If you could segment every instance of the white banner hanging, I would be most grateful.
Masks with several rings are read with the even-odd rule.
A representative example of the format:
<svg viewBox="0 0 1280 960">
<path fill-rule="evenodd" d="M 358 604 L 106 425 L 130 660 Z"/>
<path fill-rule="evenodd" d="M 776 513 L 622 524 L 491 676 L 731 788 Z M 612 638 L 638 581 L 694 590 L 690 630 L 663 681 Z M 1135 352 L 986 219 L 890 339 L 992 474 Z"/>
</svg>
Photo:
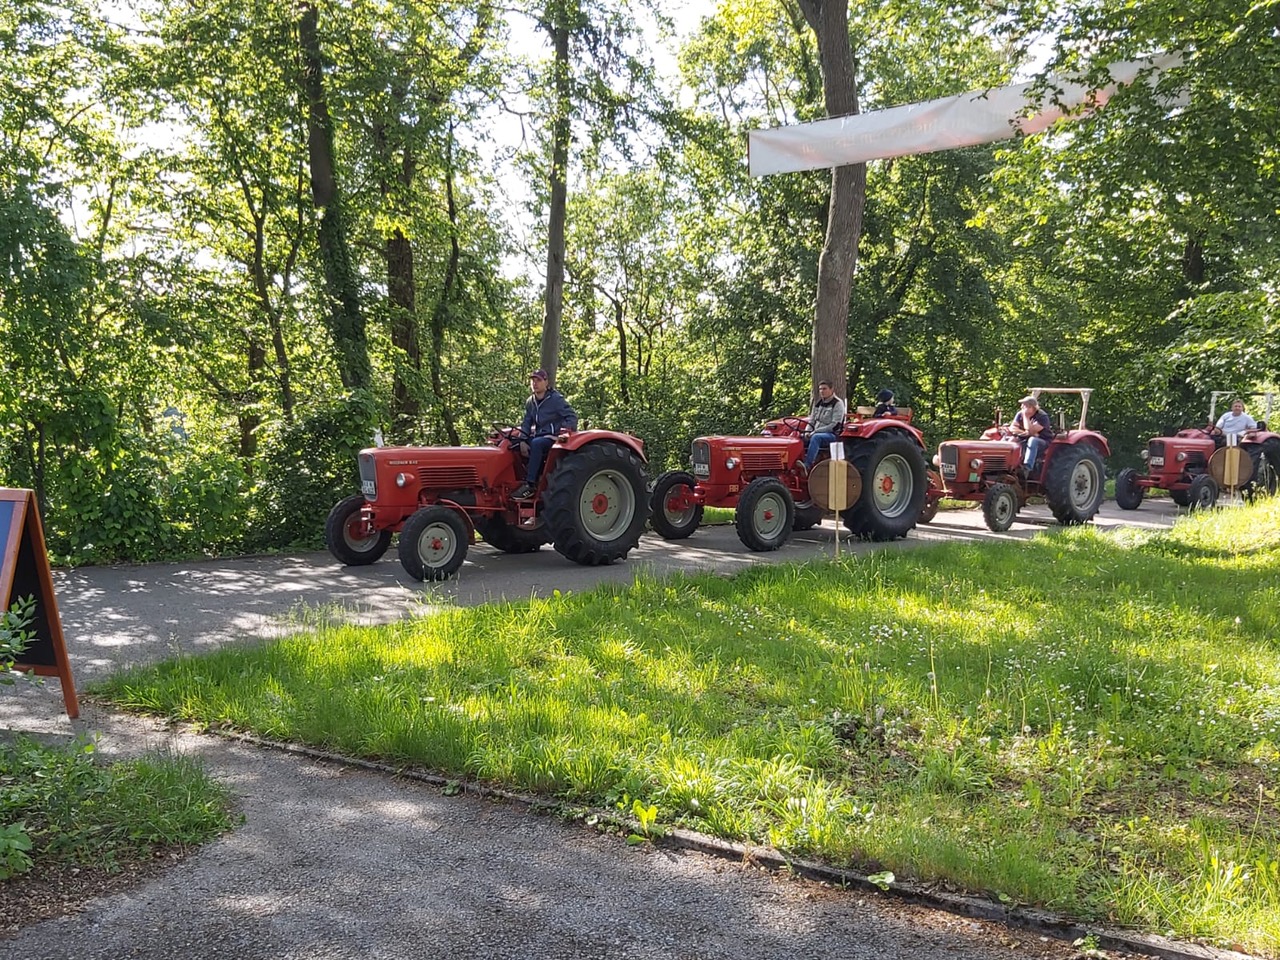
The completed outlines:
<svg viewBox="0 0 1280 960">
<path fill-rule="evenodd" d="M 1055 93 L 1054 101 L 1030 116 L 1025 116 L 1031 82 L 983 90 L 862 114 L 785 127 L 751 131 L 748 139 L 749 169 L 752 176 L 820 169 L 992 142 L 1042 131 L 1068 115 L 1071 110 L 1087 104 L 1092 111 L 1104 105 L 1121 85 L 1131 84 L 1144 69 L 1157 74 L 1182 62 L 1181 54 L 1168 54 L 1110 65 L 1112 84 L 1100 89 L 1090 89 L 1082 84 L 1051 80 L 1049 86 Z"/>
</svg>

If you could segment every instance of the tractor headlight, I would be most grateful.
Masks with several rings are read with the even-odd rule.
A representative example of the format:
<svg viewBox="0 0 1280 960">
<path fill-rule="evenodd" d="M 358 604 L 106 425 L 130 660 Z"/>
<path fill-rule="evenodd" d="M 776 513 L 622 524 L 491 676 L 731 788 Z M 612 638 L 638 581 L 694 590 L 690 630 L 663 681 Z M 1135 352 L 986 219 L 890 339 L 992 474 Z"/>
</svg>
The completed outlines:
<svg viewBox="0 0 1280 960">
<path fill-rule="evenodd" d="M 972 458 L 969 464 L 972 470 L 977 471 L 981 469 L 982 464 L 982 460 L 979 458 Z"/>
<path fill-rule="evenodd" d="M 409 476 L 405 473 L 402 472 L 397 474 L 395 478 L 395 483 L 397 487 L 404 488 L 409 483 Z"/>
<path fill-rule="evenodd" d="M 941 464 L 941 460 L 940 453 L 935 453 L 932 458 L 932 462 L 933 466 L 940 468 Z"/>
<path fill-rule="evenodd" d="M 725 464 L 726 469 L 731 470 L 737 469 L 739 462 L 738 458 L 730 456 L 726 459 Z"/>
<path fill-rule="evenodd" d="M 1140 457 L 1144 460 L 1149 460 L 1150 454 L 1148 450 L 1145 449 L 1140 452 Z"/>
<path fill-rule="evenodd" d="M 1177 454 L 1175 458 L 1177 462 L 1184 462 L 1187 458 L 1187 451 L 1182 451 Z"/>
</svg>

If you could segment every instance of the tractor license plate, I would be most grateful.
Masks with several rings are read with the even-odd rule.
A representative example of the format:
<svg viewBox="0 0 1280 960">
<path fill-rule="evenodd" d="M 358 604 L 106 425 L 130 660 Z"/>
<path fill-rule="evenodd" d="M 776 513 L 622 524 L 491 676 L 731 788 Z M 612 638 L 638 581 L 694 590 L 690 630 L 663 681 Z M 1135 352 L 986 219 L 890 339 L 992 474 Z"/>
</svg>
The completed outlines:
<svg viewBox="0 0 1280 960">
<path fill-rule="evenodd" d="M 694 463 L 693 470 L 695 477 L 700 478 L 708 478 L 710 475 L 710 463 Z"/>
<path fill-rule="evenodd" d="M 376 480 L 370 479 L 364 479 L 362 482 L 362 492 L 364 496 L 372 498 L 376 496 Z"/>
<path fill-rule="evenodd" d="M 956 474 L 956 465 L 954 464 L 943 462 L 941 465 L 941 475 L 945 478 L 955 479 Z"/>
<path fill-rule="evenodd" d="M 1150 458 L 1150 465 L 1154 467 L 1164 467 L 1164 456 L 1154 456 Z"/>
</svg>

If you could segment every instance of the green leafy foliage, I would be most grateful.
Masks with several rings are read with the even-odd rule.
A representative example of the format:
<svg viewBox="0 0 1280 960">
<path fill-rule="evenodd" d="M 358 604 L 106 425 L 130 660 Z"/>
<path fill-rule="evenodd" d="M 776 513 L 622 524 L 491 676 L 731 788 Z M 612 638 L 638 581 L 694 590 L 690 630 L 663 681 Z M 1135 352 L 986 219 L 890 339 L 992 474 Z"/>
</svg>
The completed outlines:
<svg viewBox="0 0 1280 960">
<path fill-rule="evenodd" d="M 179 756 L 153 755 L 107 764 L 97 763 L 93 743 L 82 742 L 69 747 L 47 747 L 25 738 L 0 747 L 0 863 L 7 850 L 14 872 L 55 863 L 111 865 L 145 855 L 158 846 L 186 846 L 201 843 L 229 828 L 231 821 L 226 792 L 194 761 Z"/>
<path fill-rule="evenodd" d="M 16 678 L 13 667 L 34 638 L 33 632 L 27 629 L 33 623 L 36 604 L 34 596 L 16 599 L 9 609 L 0 613 L 0 685 L 14 685 Z"/>
</svg>

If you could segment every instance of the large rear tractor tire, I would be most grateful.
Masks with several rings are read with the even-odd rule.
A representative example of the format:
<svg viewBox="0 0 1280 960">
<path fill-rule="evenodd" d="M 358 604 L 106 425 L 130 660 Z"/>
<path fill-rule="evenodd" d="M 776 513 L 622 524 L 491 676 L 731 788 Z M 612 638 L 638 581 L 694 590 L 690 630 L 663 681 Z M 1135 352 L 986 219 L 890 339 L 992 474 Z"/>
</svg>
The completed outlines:
<svg viewBox="0 0 1280 960">
<path fill-rule="evenodd" d="M 585 565 L 603 565 L 624 558 L 638 542 L 649 516 L 649 506 L 643 460 L 629 448 L 610 442 L 595 442 L 562 457 L 546 483 L 544 520 L 551 534 L 554 549 L 573 562 Z"/>
<path fill-rule="evenodd" d="M 500 515 L 475 516 L 474 524 L 477 532 L 491 547 L 510 554 L 523 554 L 538 551 L 548 540 L 544 525 L 532 530 L 523 528 L 510 524 Z"/>
<path fill-rule="evenodd" d="M 1250 500 L 1262 495 L 1275 496 L 1280 486 L 1280 439 L 1273 438 L 1263 443 L 1254 461 L 1253 481 L 1249 489 Z"/>
<path fill-rule="evenodd" d="M 1012 525 L 1020 508 L 1017 492 L 1012 485 L 1004 483 L 996 483 L 987 490 L 982 505 L 984 520 L 989 529 L 994 532 L 1006 532 Z"/>
<path fill-rule="evenodd" d="M 343 499 L 331 509 L 326 520 L 325 528 L 326 544 L 331 554 L 342 564 L 352 566 L 373 564 L 384 555 L 392 539 L 391 530 L 368 532 L 359 515 L 367 500 L 361 493 Z"/>
<path fill-rule="evenodd" d="M 1211 475 L 1205 474 L 1195 478 L 1188 489 L 1187 493 L 1190 509 L 1194 511 L 1210 509 L 1215 506 L 1219 493 L 1218 485 Z"/>
<path fill-rule="evenodd" d="M 701 523 L 704 511 L 701 504 L 691 502 L 690 498 L 696 489 L 696 479 L 687 471 L 670 471 L 661 475 L 655 484 L 650 500 L 650 526 L 666 540 L 679 540 L 691 536 Z"/>
<path fill-rule="evenodd" d="M 1120 508 L 1126 510 L 1136 510 L 1142 503 L 1145 492 L 1144 488 L 1137 485 L 1138 472 L 1132 468 L 1125 468 L 1118 472 L 1115 483 L 1115 501 Z"/>
<path fill-rule="evenodd" d="M 850 462 L 862 477 L 862 488 L 858 501 L 840 514 L 845 526 L 852 534 L 874 541 L 888 541 L 905 537 L 917 524 L 926 500 L 927 488 L 927 469 L 922 451 L 912 440 L 902 435 L 880 437 L 848 445 Z"/>
<path fill-rule="evenodd" d="M 741 494 L 735 513 L 735 524 L 739 538 L 745 546 L 754 551 L 773 551 L 782 547 L 790 538 L 795 520 L 794 502 L 785 485 L 774 477 L 761 477 L 752 481 Z"/>
<path fill-rule="evenodd" d="M 404 569 L 413 579 L 435 581 L 447 579 L 461 567 L 467 554 L 470 539 L 467 526 L 461 515 L 454 509 L 439 504 L 419 509 L 403 524 L 398 543 L 399 558 Z"/>
<path fill-rule="evenodd" d="M 1055 453 L 1046 470 L 1044 484 L 1046 501 L 1056 520 L 1062 525 L 1075 525 L 1090 522 L 1100 509 L 1104 493 L 1104 468 L 1101 455 L 1093 446 L 1082 443 L 1067 447 Z"/>
</svg>

